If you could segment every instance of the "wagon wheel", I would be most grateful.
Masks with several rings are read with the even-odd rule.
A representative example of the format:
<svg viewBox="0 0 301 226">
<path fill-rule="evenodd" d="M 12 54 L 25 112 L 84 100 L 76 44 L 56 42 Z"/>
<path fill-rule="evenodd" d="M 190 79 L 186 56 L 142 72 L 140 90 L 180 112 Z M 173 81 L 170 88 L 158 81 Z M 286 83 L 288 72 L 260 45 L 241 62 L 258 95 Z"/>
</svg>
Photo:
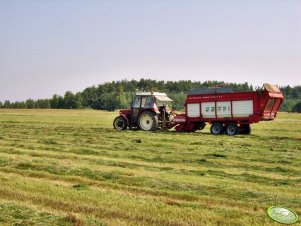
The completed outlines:
<svg viewBox="0 0 301 226">
<path fill-rule="evenodd" d="M 239 132 L 239 128 L 236 124 L 232 123 L 226 125 L 226 129 L 225 129 L 227 134 L 230 135 L 234 135 L 238 133 Z"/>
<path fill-rule="evenodd" d="M 223 133 L 223 125 L 220 123 L 216 122 L 214 123 L 213 123 L 210 129 L 211 133 L 215 135 L 217 135 Z"/>
<path fill-rule="evenodd" d="M 113 124 L 113 125 L 115 129 L 120 131 L 121 130 L 125 130 L 127 127 L 127 123 L 125 118 L 121 116 L 119 116 L 115 118 Z"/>
<path fill-rule="evenodd" d="M 138 120 L 138 126 L 141 130 L 148 131 L 152 131 L 157 129 L 158 127 L 158 116 L 153 113 L 149 111 L 145 111 L 140 114 Z"/>
</svg>

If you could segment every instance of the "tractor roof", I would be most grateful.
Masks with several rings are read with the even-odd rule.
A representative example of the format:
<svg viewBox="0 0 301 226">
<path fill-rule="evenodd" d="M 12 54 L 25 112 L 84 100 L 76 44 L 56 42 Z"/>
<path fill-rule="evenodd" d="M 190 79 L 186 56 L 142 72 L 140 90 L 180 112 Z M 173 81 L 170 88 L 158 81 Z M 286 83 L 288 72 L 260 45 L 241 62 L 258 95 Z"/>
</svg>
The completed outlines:
<svg viewBox="0 0 301 226">
<path fill-rule="evenodd" d="M 139 96 L 153 96 L 157 99 L 161 101 L 174 101 L 168 97 L 167 97 L 166 93 L 154 92 L 136 92 L 136 95 Z"/>
<path fill-rule="evenodd" d="M 160 96 L 158 95 L 163 96 L 167 96 L 166 93 L 154 92 L 136 92 L 136 95 L 143 96 Z"/>
</svg>

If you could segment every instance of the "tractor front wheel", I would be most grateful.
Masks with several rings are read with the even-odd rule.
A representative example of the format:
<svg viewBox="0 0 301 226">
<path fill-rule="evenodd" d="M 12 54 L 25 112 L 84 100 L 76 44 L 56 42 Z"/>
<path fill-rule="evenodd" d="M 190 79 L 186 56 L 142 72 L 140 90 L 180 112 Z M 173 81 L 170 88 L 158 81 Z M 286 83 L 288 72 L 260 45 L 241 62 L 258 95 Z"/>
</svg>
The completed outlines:
<svg viewBox="0 0 301 226">
<path fill-rule="evenodd" d="M 152 112 L 148 111 L 146 111 L 141 113 L 138 119 L 138 125 L 139 129 L 143 130 L 144 131 L 152 131 L 157 129 L 158 127 L 158 116 Z"/>
<path fill-rule="evenodd" d="M 121 116 L 117 116 L 119 117 L 116 117 L 113 123 L 113 125 L 115 129 L 120 131 L 121 130 L 125 130 L 127 127 L 127 122 L 125 118 Z"/>
</svg>

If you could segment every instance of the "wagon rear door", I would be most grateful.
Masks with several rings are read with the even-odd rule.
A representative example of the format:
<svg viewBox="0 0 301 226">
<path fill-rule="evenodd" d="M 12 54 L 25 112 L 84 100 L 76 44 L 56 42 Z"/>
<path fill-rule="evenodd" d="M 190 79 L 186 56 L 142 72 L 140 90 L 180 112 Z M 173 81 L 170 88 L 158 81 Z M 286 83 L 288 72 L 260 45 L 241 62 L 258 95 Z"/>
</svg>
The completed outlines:
<svg viewBox="0 0 301 226">
<path fill-rule="evenodd" d="M 264 109 L 263 115 L 263 119 L 267 120 L 271 120 L 274 119 L 279 109 L 282 102 L 283 102 L 284 98 L 282 93 L 276 86 L 268 84 L 264 84 L 264 87 L 265 89 L 268 93 L 268 100 L 266 105 Z"/>
</svg>

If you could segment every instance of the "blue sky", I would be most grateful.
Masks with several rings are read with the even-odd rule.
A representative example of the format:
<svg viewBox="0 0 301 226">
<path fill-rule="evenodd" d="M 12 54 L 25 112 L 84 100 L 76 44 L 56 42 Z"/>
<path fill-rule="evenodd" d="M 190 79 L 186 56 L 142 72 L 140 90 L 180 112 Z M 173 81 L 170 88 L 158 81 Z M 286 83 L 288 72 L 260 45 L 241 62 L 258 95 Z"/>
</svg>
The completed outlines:
<svg viewBox="0 0 301 226">
<path fill-rule="evenodd" d="M 199 1 L 161 0 L 113 0 L 107 1 L 85 0 L 0 0 L 0 100 L 23 100 L 29 98 L 50 98 L 54 93 L 63 94 L 66 90 L 79 91 L 89 86 L 113 80 L 146 78 L 162 80 L 223 80 L 229 82 L 248 82 L 254 85 L 260 85 L 265 82 L 281 85 L 301 85 L 301 0 L 226 0 Z"/>
</svg>

